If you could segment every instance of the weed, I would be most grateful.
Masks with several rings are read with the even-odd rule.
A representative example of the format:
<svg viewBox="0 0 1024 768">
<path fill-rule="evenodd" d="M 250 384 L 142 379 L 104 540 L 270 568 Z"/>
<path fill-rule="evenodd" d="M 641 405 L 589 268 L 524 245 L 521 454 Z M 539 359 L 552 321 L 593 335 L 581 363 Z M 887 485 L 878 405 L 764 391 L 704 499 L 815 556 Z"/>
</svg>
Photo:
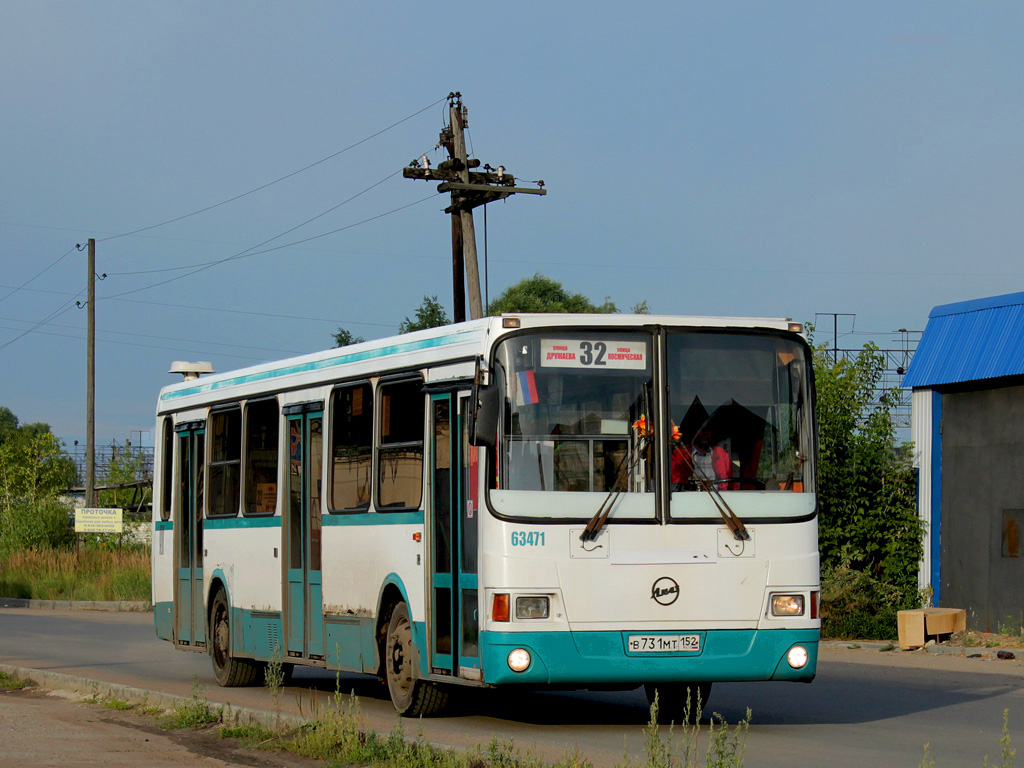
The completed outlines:
<svg viewBox="0 0 1024 768">
<path fill-rule="evenodd" d="M 930 743 L 926 743 L 924 746 L 924 755 L 920 764 L 919 763 L 919 768 L 935 768 L 935 763 L 934 758 L 931 758 L 929 751 Z"/>
<path fill-rule="evenodd" d="M 719 713 L 710 715 L 707 734 L 708 742 L 703 752 L 703 764 L 700 746 L 700 722 L 703 714 L 702 703 L 699 696 L 694 700 L 688 700 L 684 712 L 683 723 L 678 728 L 674 725 L 669 726 L 667 738 L 663 738 L 662 731 L 658 724 L 659 701 L 657 694 L 651 706 L 650 719 L 644 730 L 645 737 L 643 763 L 634 763 L 627 753 L 622 768 L 697 768 L 702 764 L 708 768 L 743 768 L 746 735 L 751 717 L 751 711 L 747 709 L 745 718 L 731 728 Z M 678 735 L 679 747 L 673 743 Z"/>
<path fill-rule="evenodd" d="M 574 745 L 571 749 L 566 751 L 565 755 L 556 762 L 555 768 L 593 768 L 593 763 L 582 755 L 578 745 Z"/>
<path fill-rule="evenodd" d="M 99 693 L 99 685 L 97 681 L 92 681 L 90 685 L 91 695 L 83 699 L 86 703 L 95 704 L 101 703 L 102 699 Z"/>
<path fill-rule="evenodd" d="M 1016 750 L 1011 747 L 1011 741 L 1008 730 L 1008 723 L 1009 709 L 1005 709 L 1003 715 L 1003 720 L 1002 735 L 999 741 L 1001 752 L 1002 760 L 998 768 L 1012 768 Z M 984 768 L 989 768 L 988 756 L 986 754 L 983 764 Z"/>
<path fill-rule="evenodd" d="M 261 725 L 251 724 L 250 725 L 226 726 L 220 729 L 219 734 L 221 738 L 231 738 L 239 740 L 245 746 L 264 749 L 279 737 L 279 732 Z"/>
<path fill-rule="evenodd" d="M 13 552 L 0 562 L 0 596 L 35 599 L 80 600 L 132 600 L 149 601 L 151 594 L 150 557 L 147 549 L 134 548 L 121 551 L 102 549 L 85 549 L 78 555 L 73 551 L 45 549 L 40 551 L 32 549 Z"/>
<path fill-rule="evenodd" d="M 852 650 L 855 649 L 860 649 L 862 645 L 854 643 L 847 646 L 847 648 Z"/>
<path fill-rule="evenodd" d="M 265 671 L 265 684 L 269 691 L 274 704 L 274 711 L 279 725 L 281 709 L 280 700 L 283 691 L 284 673 L 284 669 L 279 649 L 275 648 L 271 659 L 267 664 Z"/>
<path fill-rule="evenodd" d="M 1013 616 L 1007 615 L 1007 624 L 999 623 L 997 629 L 999 634 L 1013 636 L 1021 636 L 1024 632 L 1024 628 L 1020 620 L 1015 620 Z"/>
<path fill-rule="evenodd" d="M 15 676 L 2 671 L 0 671 L 0 689 L 15 690 L 19 690 L 28 687 L 30 683 Z"/>
<path fill-rule="evenodd" d="M 127 702 L 113 697 L 109 697 L 103 701 L 103 705 L 105 708 L 119 710 L 130 710 L 136 706 Z"/>
<path fill-rule="evenodd" d="M 878 652 L 889 652 L 895 650 L 896 645 L 890 641 L 888 644 L 880 648 Z"/>
<path fill-rule="evenodd" d="M 165 718 L 164 724 L 171 728 L 193 728 L 220 721 L 222 716 L 221 711 L 212 709 L 198 682 L 197 676 L 193 675 L 192 697 L 177 707 Z"/>
</svg>

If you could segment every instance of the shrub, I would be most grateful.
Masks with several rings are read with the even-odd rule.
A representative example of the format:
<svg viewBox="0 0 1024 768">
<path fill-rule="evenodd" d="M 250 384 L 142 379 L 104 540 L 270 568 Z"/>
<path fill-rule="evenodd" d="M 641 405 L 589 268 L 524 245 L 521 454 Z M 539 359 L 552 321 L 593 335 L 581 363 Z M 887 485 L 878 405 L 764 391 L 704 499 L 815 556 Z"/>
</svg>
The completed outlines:
<svg viewBox="0 0 1024 768">
<path fill-rule="evenodd" d="M 822 624 L 822 636 L 830 638 L 855 639 L 890 639 L 897 636 L 897 612 L 904 609 L 921 607 L 921 596 L 916 591 L 910 597 L 901 583 L 893 584 L 873 577 L 864 571 L 855 569 L 851 564 L 853 558 L 847 547 L 843 552 L 838 565 L 823 567 L 820 612 Z"/>
</svg>

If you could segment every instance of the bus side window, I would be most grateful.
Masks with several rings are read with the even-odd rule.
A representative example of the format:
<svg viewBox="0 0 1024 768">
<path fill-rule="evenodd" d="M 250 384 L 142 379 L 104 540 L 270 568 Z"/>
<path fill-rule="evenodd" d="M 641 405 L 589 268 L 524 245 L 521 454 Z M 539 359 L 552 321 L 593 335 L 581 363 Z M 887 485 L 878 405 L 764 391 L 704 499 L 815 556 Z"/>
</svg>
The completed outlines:
<svg viewBox="0 0 1024 768">
<path fill-rule="evenodd" d="M 329 505 L 332 511 L 364 511 L 369 508 L 371 493 L 373 431 L 373 393 L 370 383 L 362 383 L 339 388 L 332 393 L 331 404 L 331 415 L 332 421 L 330 454 L 331 470 Z"/>
<path fill-rule="evenodd" d="M 279 408 L 276 399 L 252 402 L 247 405 L 245 413 L 244 477 L 245 481 L 243 509 L 246 515 L 274 515 L 277 509 L 277 484 L 279 441 Z"/>
<path fill-rule="evenodd" d="M 379 509 L 416 509 L 420 507 L 422 491 L 423 439 L 425 416 L 425 397 L 420 379 L 383 383 L 380 388 L 380 438 L 378 448 L 378 473 L 377 500 Z"/>
<path fill-rule="evenodd" d="M 208 469 L 208 517 L 237 516 L 240 502 L 241 424 L 241 409 L 237 407 L 212 413 L 210 417 L 209 441 L 211 446 Z"/>
<path fill-rule="evenodd" d="M 172 418 L 163 418 L 161 483 L 160 487 L 161 492 L 160 516 L 162 521 L 168 521 L 171 516 L 171 501 L 173 478 L 173 458 L 174 436 Z"/>
</svg>

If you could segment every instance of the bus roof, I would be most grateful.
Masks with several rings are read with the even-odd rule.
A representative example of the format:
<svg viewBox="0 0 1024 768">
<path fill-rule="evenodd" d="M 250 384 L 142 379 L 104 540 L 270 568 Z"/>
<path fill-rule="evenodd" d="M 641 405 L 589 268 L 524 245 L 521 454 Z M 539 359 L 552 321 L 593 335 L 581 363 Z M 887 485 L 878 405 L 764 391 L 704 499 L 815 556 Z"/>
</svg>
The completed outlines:
<svg viewBox="0 0 1024 768">
<path fill-rule="evenodd" d="M 654 325 L 697 328 L 759 328 L 785 331 L 790 329 L 790 322 L 784 319 L 636 314 L 595 314 L 513 313 L 423 330 L 256 365 L 168 385 L 160 390 L 158 409 L 160 413 L 201 405 L 206 402 L 237 397 L 250 397 L 283 387 L 313 386 L 336 379 L 375 375 L 391 370 L 413 369 L 439 363 L 471 360 L 486 353 L 495 339 L 517 329 L 561 327 L 633 327 Z"/>
</svg>

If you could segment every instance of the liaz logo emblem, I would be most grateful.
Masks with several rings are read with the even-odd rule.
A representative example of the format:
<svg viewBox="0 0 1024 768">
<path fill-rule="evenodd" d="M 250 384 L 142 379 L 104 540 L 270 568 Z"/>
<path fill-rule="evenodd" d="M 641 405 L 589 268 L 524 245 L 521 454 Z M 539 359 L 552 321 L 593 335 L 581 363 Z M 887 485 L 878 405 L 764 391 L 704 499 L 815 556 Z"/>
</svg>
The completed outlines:
<svg viewBox="0 0 1024 768">
<path fill-rule="evenodd" d="M 652 584 L 651 598 L 660 604 L 666 606 L 673 604 L 678 599 L 679 593 L 679 587 L 677 582 L 673 579 L 669 577 L 661 577 Z"/>
</svg>

